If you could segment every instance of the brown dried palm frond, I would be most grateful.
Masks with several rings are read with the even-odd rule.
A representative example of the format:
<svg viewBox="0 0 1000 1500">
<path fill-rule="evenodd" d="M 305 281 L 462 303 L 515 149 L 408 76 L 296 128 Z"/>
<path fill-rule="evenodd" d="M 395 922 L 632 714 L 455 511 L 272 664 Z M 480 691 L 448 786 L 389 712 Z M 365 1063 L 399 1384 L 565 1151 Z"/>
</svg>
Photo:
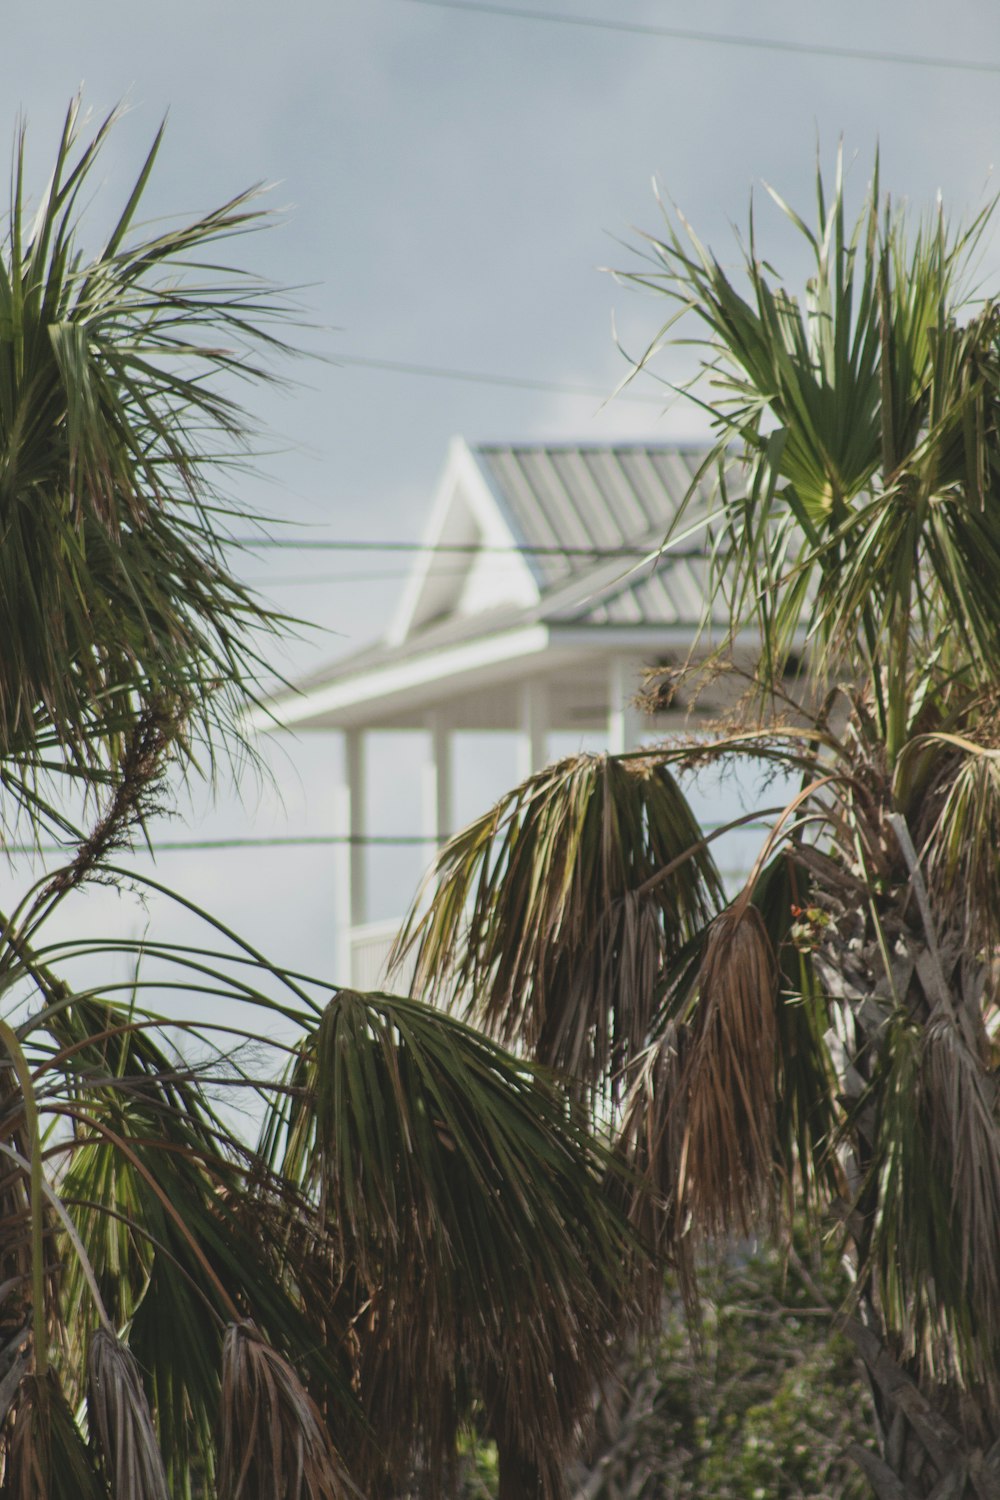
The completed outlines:
<svg viewBox="0 0 1000 1500">
<path fill-rule="evenodd" d="M 698 1000 L 692 1021 L 692 1040 L 685 1069 L 686 1113 L 685 1137 L 679 1171 L 678 1195 L 698 1232 L 709 1236 L 739 1230 L 748 1234 L 763 1212 L 773 1214 L 775 1189 L 775 1066 L 777 973 L 764 922 L 746 893 L 714 921 L 698 979 Z"/>
<path fill-rule="evenodd" d="M 760 913 L 777 966 L 775 1017 L 775 1147 L 778 1169 L 784 1180 L 789 1220 L 797 1200 L 808 1209 L 818 1208 L 842 1187 L 833 1147 L 839 1122 L 835 1077 L 825 1037 L 830 1024 L 829 1006 L 814 966 L 813 951 L 824 941 L 832 919 L 825 907 L 813 904 L 820 894 L 815 888 L 808 856 L 818 851 L 795 843 L 780 850 L 760 872 L 753 885 L 752 904 Z M 840 885 L 844 871 L 834 866 L 834 878 Z"/>
<path fill-rule="evenodd" d="M 318 1409 L 290 1364 L 249 1324 L 230 1325 L 224 1336 L 220 1423 L 222 1434 L 219 1465 L 219 1500 L 349 1500 L 355 1500 L 359 1492 L 349 1480 Z"/>
<path fill-rule="evenodd" d="M 670 1019 L 633 1071 L 616 1142 L 629 1171 L 611 1178 L 611 1189 L 622 1196 L 626 1214 L 643 1244 L 652 1252 L 653 1274 L 640 1284 L 644 1303 L 653 1311 L 659 1304 L 663 1289 L 662 1265 L 674 1268 L 685 1304 L 693 1314 L 697 1302 L 693 1249 L 678 1191 L 686 1137 L 687 1117 L 685 1079 L 690 1040 L 687 1027 Z"/>
<path fill-rule="evenodd" d="M 24 1376 L 14 1407 L 3 1481 L 3 1496 L 8 1500 L 107 1500 L 107 1494 L 57 1378 L 50 1367 L 45 1376 L 31 1375 Z"/>
<path fill-rule="evenodd" d="M 99 1329 L 91 1336 L 88 1353 L 89 1386 L 87 1408 L 90 1431 L 97 1444 L 109 1477 L 112 1500 L 169 1500 L 167 1481 L 139 1368 L 130 1352 L 108 1331 Z"/>
<path fill-rule="evenodd" d="M 843 1188 L 833 1149 L 837 1127 L 836 1080 L 824 1038 L 830 1017 L 807 950 L 808 923 L 815 920 L 818 937 L 826 920 L 823 911 L 795 904 L 808 901 L 809 878 L 794 849 L 781 850 L 699 944 L 690 945 L 687 970 L 666 998 L 657 1021 L 658 1037 L 632 1072 L 616 1146 L 630 1170 L 616 1188 L 641 1239 L 677 1271 L 681 1292 L 693 1312 L 698 1304 L 693 1265 L 698 1241 L 725 1229 L 742 1231 L 776 1208 L 776 1190 L 783 1184 L 789 1219 L 800 1202 L 817 1209 Z M 709 1197 L 698 1197 L 706 1183 Z"/>
<path fill-rule="evenodd" d="M 398 937 L 394 960 L 416 951 L 414 993 L 450 1001 L 506 1045 L 517 1045 L 545 1064 L 598 1088 L 612 1082 L 643 1048 L 656 1001 L 657 979 L 686 941 L 703 926 L 722 901 L 722 884 L 703 835 L 663 754 L 620 757 L 583 755 L 562 761 L 531 778 L 447 844 Z"/>
</svg>

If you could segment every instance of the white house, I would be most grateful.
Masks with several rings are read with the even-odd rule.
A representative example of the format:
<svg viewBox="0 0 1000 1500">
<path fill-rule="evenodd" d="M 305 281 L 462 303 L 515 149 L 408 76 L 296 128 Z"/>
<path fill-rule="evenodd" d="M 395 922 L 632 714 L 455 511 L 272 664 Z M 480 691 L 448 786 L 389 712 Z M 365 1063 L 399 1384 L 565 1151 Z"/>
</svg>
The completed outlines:
<svg viewBox="0 0 1000 1500">
<path fill-rule="evenodd" d="M 340 729 L 345 743 L 340 832 L 346 837 L 337 880 L 339 954 L 350 956 L 344 978 L 361 988 L 377 985 L 394 924 L 370 924 L 364 860 L 366 739 L 379 731 L 424 729 L 431 740 L 423 828 L 434 845 L 453 832 L 454 737 L 463 730 L 489 730 L 517 736 L 519 773 L 525 776 L 547 763 L 549 735 L 556 731 L 601 732 L 612 751 L 633 748 L 644 734 L 683 721 L 679 712 L 648 721 L 633 703 L 645 670 L 682 661 L 692 649 L 703 618 L 706 570 L 702 530 L 712 476 L 700 481 L 677 543 L 658 552 L 680 504 L 697 480 L 706 450 L 654 444 L 590 445 L 472 445 L 453 440 L 425 536 L 385 639 L 337 661 L 277 698 L 270 707 L 280 724 L 297 729 Z"/>
</svg>

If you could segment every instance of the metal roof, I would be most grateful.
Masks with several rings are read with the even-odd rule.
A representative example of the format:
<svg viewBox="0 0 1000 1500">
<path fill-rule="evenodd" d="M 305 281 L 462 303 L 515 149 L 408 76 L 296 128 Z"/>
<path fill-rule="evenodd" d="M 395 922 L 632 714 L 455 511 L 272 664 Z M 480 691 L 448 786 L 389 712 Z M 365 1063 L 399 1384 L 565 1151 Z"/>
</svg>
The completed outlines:
<svg viewBox="0 0 1000 1500">
<path fill-rule="evenodd" d="M 537 554 L 531 548 L 603 549 L 644 545 L 655 546 L 665 537 L 708 454 L 704 447 L 631 443 L 618 445 L 478 445 L 470 449 L 497 505 L 525 549 L 527 561 L 543 591 L 592 566 L 586 558 L 572 552 Z M 693 518 L 702 513 L 711 487 L 711 476 L 701 479 L 689 512 Z"/>
</svg>

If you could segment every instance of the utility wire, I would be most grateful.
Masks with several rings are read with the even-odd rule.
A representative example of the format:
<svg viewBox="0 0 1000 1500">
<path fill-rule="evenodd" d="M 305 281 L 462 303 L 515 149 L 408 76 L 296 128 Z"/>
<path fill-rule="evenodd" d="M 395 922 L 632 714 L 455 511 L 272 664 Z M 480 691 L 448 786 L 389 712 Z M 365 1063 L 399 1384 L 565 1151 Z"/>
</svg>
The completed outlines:
<svg viewBox="0 0 1000 1500">
<path fill-rule="evenodd" d="M 662 409 L 667 398 L 661 394 L 622 389 L 617 392 L 601 386 L 561 382 L 416 363 L 338 354 L 332 357 L 332 364 L 358 367 L 467 383 L 481 384 L 591 398 L 607 401 L 611 399 L 656 404 Z"/>
<path fill-rule="evenodd" d="M 322 572 L 289 575 L 283 574 L 247 577 L 241 580 L 246 586 L 256 588 L 305 586 L 318 584 L 331 585 L 367 584 L 392 581 L 401 582 L 410 578 L 411 572 L 399 569 L 388 571 L 326 573 Z M 463 578 L 467 576 L 465 568 L 432 568 L 429 575 L 436 580 Z"/>
<path fill-rule="evenodd" d="M 322 834 L 318 835 L 246 836 L 228 838 L 182 839 L 155 841 L 153 848 L 154 854 L 177 852 L 199 852 L 217 850 L 236 850 L 252 848 L 279 848 L 349 846 L 395 847 L 425 847 L 439 842 L 435 835 L 375 835 Z M 69 856 L 73 849 L 56 843 L 24 844 L 8 844 L 0 842 L 0 853 L 11 856 L 43 854 Z M 743 829 L 752 832 L 769 832 L 774 825 L 763 822 L 743 824 Z M 701 824 L 704 831 L 712 832 L 723 825 L 718 823 Z"/>
<path fill-rule="evenodd" d="M 509 545 L 447 544 L 407 541 L 350 540 L 317 538 L 295 539 L 281 537 L 263 536 L 259 537 L 238 537 L 223 539 L 230 544 L 251 551 L 261 549 L 314 550 L 345 552 L 375 551 L 393 553 L 426 553 L 475 556 L 482 554 L 575 557 L 598 560 L 602 559 L 646 557 L 656 548 L 653 543 L 612 546 Z M 705 556 L 704 549 L 671 549 L 663 551 L 667 560 Z"/>
<path fill-rule="evenodd" d="M 981 73 L 995 75 L 1000 73 L 1000 62 L 967 58 L 958 58 L 817 43 L 700 30 L 520 8 L 497 3 L 471 3 L 467 0 L 405 0 L 410 3 L 457 11 L 670 39 L 679 41 L 875 63 Z"/>
<path fill-rule="evenodd" d="M 259 588 L 319 585 L 350 585 L 405 581 L 412 576 L 411 570 L 399 568 L 375 571 L 324 573 L 274 574 L 246 577 L 242 581 L 249 587 Z M 431 566 L 427 575 L 435 580 L 458 579 L 467 577 L 467 570 L 461 566 Z M 646 548 L 642 556 L 649 555 L 651 564 L 659 561 L 671 564 L 678 554 L 673 552 L 664 553 L 661 559 Z M 516 557 L 498 559 L 489 570 L 494 577 L 504 562 L 516 562 Z M 681 553 L 683 557 L 704 558 L 704 553 Z"/>
</svg>

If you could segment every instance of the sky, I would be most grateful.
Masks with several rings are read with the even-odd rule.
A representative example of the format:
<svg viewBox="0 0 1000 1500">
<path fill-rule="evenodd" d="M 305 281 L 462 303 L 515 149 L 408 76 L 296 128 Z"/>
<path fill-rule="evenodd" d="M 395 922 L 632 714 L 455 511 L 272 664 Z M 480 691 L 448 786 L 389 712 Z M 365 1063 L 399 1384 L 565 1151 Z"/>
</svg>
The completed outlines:
<svg viewBox="0 0 1000 1500">
<path fill-rule="evenodd" d="M 167 9 L 108 0 L 52 1 L 11 15 L 0 63 L 0 129 L 12 140 L 19 115 L 27 122 L 29 175 L 41 190 L 68 101 L 79 87 L 94 116 L 128 105 L 104 159 L 104 184 L 90 211 L 97 226 L 120 205 L 162 118 L 166 137 L 145 201 L 148 216 L 176 218 L 213 207 L 254 182 L 269 183 L 275 226 L 235 247 L 242 263 L 292 289 L 305 326 L 294 335 L 308 355 L 281 370 L 297 382 L 287 390 L 247 392 L 261 440 L 260 475 L 241 486 L 239 500 L 313 538 L 362 540 L 419 539 L 453 433 L 473 441 L 690 439 L 706 435 L 704 419 L 647 375 L 629 389 L 646 400 L 608 400 L 636 355 L 654 339 L 666 313 L 662 303 L 616 281 L 605 268 L 637 269 L 643 236 L 663 224 L 653 185 L 725 259 L 754 197 L 762 249 L 793 278 L 799 252 L 763 184 L 809 212 L 817 157 L 830 175 L 841 141 L 851 196 L 860 198 L 879 150 L 883 187 L 922 213 L 941 197 L 953 220 L 975 214 L 998 188 L 994 168 L 1000 135 L 1000 10 L 971 1 L 814 4 L 720 0 L 537 0 L 491 5 L 471 0 L 289 0 L 280 8 L 250 0 L 175 0 Z M 161 853 L 156 875 L 252 938 L 278 962 L 335 978 L 331 849 L 278 848 Z M 274 552 L 245 557 L 241 570 L 280 608 L 312 623 L 274 664 L 292 678 L 381 634 L 402 584 L 398 557 Z M 333 833 L 337 738 L 306 735 L 269 748 L 273 778 L 181 799 L 182 816 L 161 828 L 164 839 Z M 193 929 L 187 915 L 102 890 L 80 897 L 64 929 L 182 937 Z M 418 832 L 413 743 L 398 741 L 373 748 L 374 831 Z M 459 794 L 468 815 L 501 789 L 510 769 L 499 754 Z M 377 885 L 392 902 L 416 875 L 413 853 L 382 853 Z M 395 371 L 383 365 L 406 365 L 593 390 L 600 396 Z M 985 239 L 981 271 L 987 289 L 1000 281 L 1000 235 Z M 668 382 L 690 368 L 683 353 L 661 355 L 654 368 Z M 883 51 L 893 62 L 787 48 Z M 3 902 L 26 876 L 21 865 L 0 874 Z M 658 34 L 666 30 L 710 33 L 716 41 Z"/>
</svg>

